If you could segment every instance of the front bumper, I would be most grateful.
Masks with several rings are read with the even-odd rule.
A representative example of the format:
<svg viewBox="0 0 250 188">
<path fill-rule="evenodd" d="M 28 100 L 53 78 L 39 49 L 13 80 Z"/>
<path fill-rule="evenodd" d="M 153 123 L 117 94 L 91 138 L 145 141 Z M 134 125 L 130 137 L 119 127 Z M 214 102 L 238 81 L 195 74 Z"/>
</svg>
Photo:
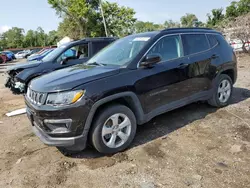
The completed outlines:
<svg viewBox="0 0 250 188">
<path fill-rule="evenodd" d="M 87 133 L 88 132 L 84 132 L 82 135 L 74 137 L 70 137 L 58 138 L 52 137 L 46 134 L 39 126 L 35 125 L 33 125 L 32 128 L 33 131 L 38 138 L 45 144 L 50 146 L 65 147 L 74 147 L 75 150 L 82 150 L 86 147 Z"/>
<path fill-rule="evenodd" d="M 50 106 L 43 105 L 39 106 L 32 104 L 25 96 L 25 100 L 27 109 L 27 115 L 32 125 L 33 131 L 40 140 L 45 144 L 50 146 L 65 147 L 71 150 L 83 150 L 86 146 L 87 140 L 88 130 L 84 129 L 86 120 L 90 109 L 91 101 L 85 98 L 84 98 L 76 104 L 61 108 Z"/>
</svg>

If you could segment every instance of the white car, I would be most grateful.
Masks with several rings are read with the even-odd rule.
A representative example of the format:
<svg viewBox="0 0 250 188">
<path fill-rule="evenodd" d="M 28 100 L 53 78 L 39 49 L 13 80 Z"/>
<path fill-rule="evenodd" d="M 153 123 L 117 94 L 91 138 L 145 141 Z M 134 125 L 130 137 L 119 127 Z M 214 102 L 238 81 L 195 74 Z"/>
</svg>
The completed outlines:
<svg viewBox="0 0 250 188">
<path fill-rule="evenodd" d="M 229 43 L 234 50 L 235 51 L 242 51 L 242 48 L 243 44 L 241 40 L 236 40 L 238 39 L 229 41 Z M 245 46 L 248 51 L 250 46 L 250 44 L 249 46 L 250 42 L 248 42 L 250 41 L 246 42 Z"/>
<path fill-rule="evenodd" d="M 21 51 L 17 53 L 16 52 L 15 57 L 18 59 L 26 57 L 24 56 L 26 55 L 30 52 L 28 51 Z"/>
</svg>

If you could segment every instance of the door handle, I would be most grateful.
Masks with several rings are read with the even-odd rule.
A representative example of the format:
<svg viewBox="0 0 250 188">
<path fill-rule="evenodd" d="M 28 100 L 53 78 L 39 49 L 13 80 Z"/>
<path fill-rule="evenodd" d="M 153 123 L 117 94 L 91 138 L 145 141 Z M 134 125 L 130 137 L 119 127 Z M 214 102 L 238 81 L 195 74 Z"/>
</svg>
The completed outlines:
<svg viewBox="0 0 250 188">
<path fill-rule="evenodd" d="M 188 66 L 190 64 L 186 64 L 182 63 L 177 67 L 180 68 L 184 68 Z"/>
<path fill-rule="evenodd" d="M 219 57 L 218 55 L 214 54 L 211 56 L 211 59 L 215 59 Z"/>
</svg>

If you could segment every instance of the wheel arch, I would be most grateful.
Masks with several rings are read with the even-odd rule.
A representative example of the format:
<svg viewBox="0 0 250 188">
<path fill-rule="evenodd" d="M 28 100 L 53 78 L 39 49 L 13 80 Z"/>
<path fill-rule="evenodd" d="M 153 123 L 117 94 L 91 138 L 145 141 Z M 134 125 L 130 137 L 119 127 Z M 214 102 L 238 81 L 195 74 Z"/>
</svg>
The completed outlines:
<svg viewBox="0 0 250 188">
<path fill-rule="evenodd" d="M 235 83 L 237 78 L 237 74 L 235 68 L 233 67 L 228 67 L 223 69 L 222 69 L 217 73 L 216 78 L 216 79 L 220 76 L 218 75 L 224 74 L 228 75 L 231 79 L 234 85 L 234 83 Z"/>
<path fill-rule="evenodd" d="M 116 104 L 121 104 L 126 106 L 132 110 L 135 115 L 137 123 L 138 124 L 143 124 L 144 115 L 142 107 L 140 102 L 137 96 L 132 92 L 122 92 L 124 93 L 120 93 L 109 96 L 98 101 L 93 105 L 90 111 L 85 124 L 84 131 L 89 131 L 89 130 L 91 127 L 93 120 L 93 119 L 98 112 L 109 105 Z"/>
</svg>

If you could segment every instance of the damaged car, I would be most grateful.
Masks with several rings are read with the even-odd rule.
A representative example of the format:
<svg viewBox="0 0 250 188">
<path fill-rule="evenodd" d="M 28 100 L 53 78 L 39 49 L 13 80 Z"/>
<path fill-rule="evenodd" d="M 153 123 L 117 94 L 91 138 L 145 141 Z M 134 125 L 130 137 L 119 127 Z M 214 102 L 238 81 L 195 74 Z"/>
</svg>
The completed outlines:
<svg viewBox="0 0 250 188">
<path fill-rule="evenodd" d="M 117 39 L 113 37 L 100 37 L 98 38 L 88 38 L 81 40 L 72 42 L 62 45 L 54 50 L 42 59 L 38 61 L 33 61 L 13 66 L 7 69 L 8 78 L 4 86 L 8 88 L 15 94 L 22 94 L 26 93 L 28 85 L 32 79 L 53 71 L 71 66 L 82 63 L 86 62 L 88 60 L 103 48 L 111 43 Z"/>
<path fill-rule="evenodd" d="M 69 155 L 81 151 L 90 145 L 102 154 L 113 154 L 125 150 L 130 146 L 136 134 L 137 125 L 141 125 L 164 113 L 198 101 L 206 101 L 213 107 L 223 107 L 229 104 L 232 96 L 233 86 L 237 79 L 237 59 L 235 53 L 222 34 L 211 29 L 201 28 L 175 28 L 159 31 L 143 33 L 127 36 L 118 40 L 97 54 L 86 63 L 56 71 L 33 80 L 29 85 L 25 98 L 27 115 L 31 123 L 33 131 L 45 145 L 56 146 L 62 152 Z"/>
</svg>

